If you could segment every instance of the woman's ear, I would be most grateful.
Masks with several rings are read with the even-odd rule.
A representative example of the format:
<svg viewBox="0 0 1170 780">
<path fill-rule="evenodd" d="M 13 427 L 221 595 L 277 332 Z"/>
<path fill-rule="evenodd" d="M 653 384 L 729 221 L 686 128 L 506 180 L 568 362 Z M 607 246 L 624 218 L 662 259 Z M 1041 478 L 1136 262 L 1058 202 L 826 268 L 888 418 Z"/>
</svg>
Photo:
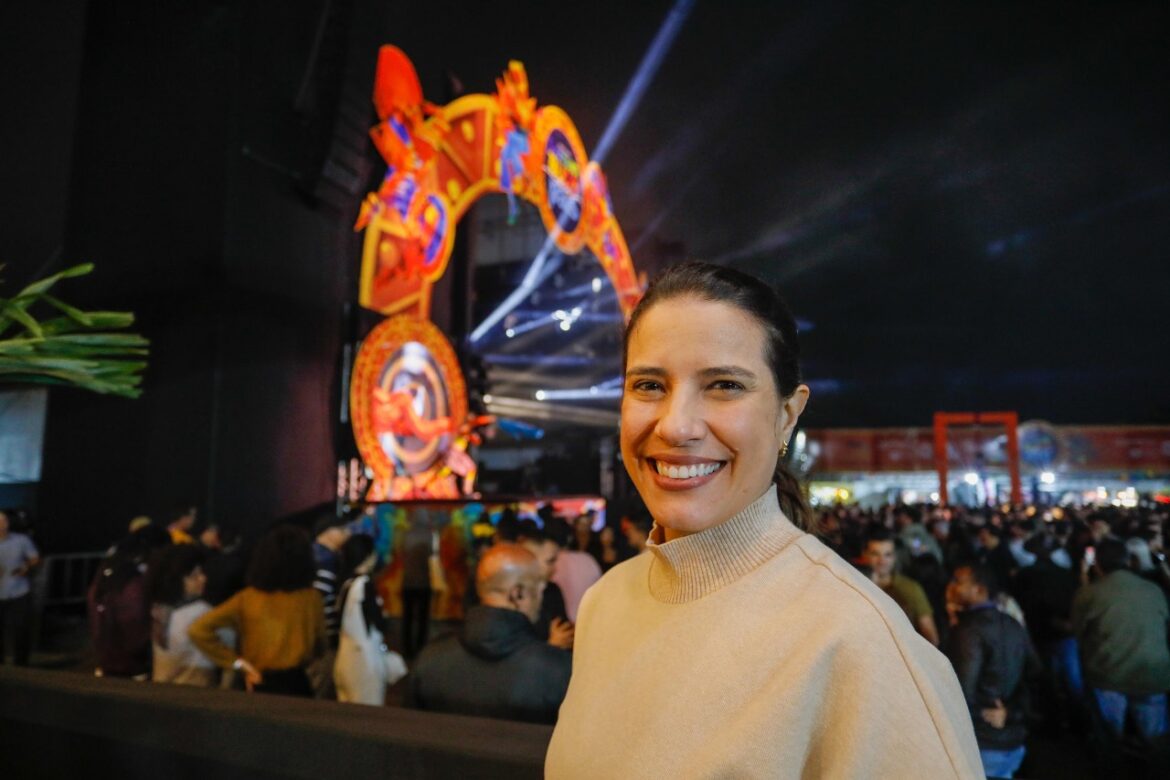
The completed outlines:
<svg viewBox="0 0 1170 780">
<path fill-rule="evenodd" d="M 788 442 L 800 416 L 804 410 L 809 398 L 810 391 L 808 385 L 800 384 L 788 398 L 783 400 L 780 414 L 777 420 L 777 438 L 782 442 Z"/>
</svg>

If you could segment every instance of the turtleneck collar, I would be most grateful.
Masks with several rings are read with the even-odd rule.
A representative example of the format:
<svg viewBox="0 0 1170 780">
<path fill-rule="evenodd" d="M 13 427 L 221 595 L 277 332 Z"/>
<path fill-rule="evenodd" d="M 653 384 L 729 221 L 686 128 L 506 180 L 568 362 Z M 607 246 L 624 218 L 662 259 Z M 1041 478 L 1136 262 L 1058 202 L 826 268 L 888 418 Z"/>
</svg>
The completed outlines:
<svg viewBox="0 0 1170 780">
<path fill-rule="evenodd" d="M 744 576 L 772 558 L 803 533 L 781 513 L 775 486 L 770 486 L 760 498 L 726 521 L 697 533 L 666 542 L 663 529 L 655 523 L 646 547 L 655 556 L 650 568 L 649 581 L 651 596 L 664 603 L 681 604 L 701 598 Z"/>
</svg>

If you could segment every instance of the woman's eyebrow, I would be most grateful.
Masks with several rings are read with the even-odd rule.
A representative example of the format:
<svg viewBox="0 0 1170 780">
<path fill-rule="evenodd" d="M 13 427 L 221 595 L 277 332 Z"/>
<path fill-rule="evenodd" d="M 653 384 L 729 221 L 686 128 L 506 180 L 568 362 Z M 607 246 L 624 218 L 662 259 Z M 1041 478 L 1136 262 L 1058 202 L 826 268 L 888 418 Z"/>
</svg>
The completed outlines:
<svg viewBox="0 0 1170 780">
<path fill-rule="evenodd" d="M 738 366 L 716 366 L 703 369 L 700 373 L 703 377 L 724 376 L 732 376 L 740 378 L 753 380 L 756 379 L 756 374 L 748 369 Z"/>
<path fill-rule="evenodd" d="M 633 376 L 665 377 L 667 372 L 663 368 L 646 366 L 637 366 L 626 369 L 626 377 Z"/>
</svg>

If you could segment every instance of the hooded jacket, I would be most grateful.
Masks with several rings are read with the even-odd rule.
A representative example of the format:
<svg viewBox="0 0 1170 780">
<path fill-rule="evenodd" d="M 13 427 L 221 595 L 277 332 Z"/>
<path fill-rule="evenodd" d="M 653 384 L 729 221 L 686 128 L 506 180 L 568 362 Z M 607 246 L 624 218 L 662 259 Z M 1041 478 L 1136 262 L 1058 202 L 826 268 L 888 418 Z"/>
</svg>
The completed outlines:
<svg viewBox="0 0 1170 780">
<path fill-rule="evenodd" d="M 540 640 L 526 616 L 518 611 L 480 605 L 470 609 L 459 632 L 428 645 L 421 654 L 407 682 L 405 705 L 423 710 L 542 723 L 555 723 L 558 710 L 567 690 L 571 669 L 571 655 L 568 651 L 553 647 Z"/>
</svg>

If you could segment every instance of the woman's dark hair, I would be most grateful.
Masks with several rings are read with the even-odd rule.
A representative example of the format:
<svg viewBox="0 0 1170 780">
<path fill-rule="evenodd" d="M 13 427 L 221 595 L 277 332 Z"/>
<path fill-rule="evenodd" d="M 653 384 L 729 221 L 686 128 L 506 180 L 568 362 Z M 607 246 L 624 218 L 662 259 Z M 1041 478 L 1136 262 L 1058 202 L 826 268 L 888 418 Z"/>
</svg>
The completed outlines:
<svg viewBox="0 0 1170 780">
<path fill-rule="evenodd" d="M 173 606 L 177 606 L 184 600 L 183 580 L 205 561 L 205 552 L 200 546 L 193 544 L 181 544 L 164 547 L 153 554 L 149 561 L 147 591 L 150 602 Z"/>
<path fill-rule="evenodd" d="M 623 338 L 623 373 L 626 366 L 630 336 L 642 316 L 657 303 L 676 298 L 685 297 L 728 304 L 751 316 L 765 332 L 765 360 L 772 371 L 775 384 L 782 399 L 790 398 L 801 382 L 796 322 L 788 307 L 773 288 L 758 278 L 736 270 L 704 262 L 690 261 L 666 269 L 653 280 L 632 313 Z M 778 458 L 774 478 L 782 510 L 798 526 L 809 532 L 815 532 L 816 520 L 808 504 L 804 488 L 786 466 L 782 459 Z"/>
<path fill-rule="evenodd" d="M 340 564 L 338 582 L 344 583 L 355 576 L 356 569 L 375 551 L 375 544 L 373 538 L 366 534 L 352 534 L 340 548 Z"/>
<path fill-rule="evenodd" d="M 310 587 L 315 579 L 316 567 L 310 538 L 303 529 L 283 524 L 271 530 L 259 541 L 253 552 L 245 579 L 248 586 L 267 592 L 280 591 L 290 592 Z"/>
</svg>

